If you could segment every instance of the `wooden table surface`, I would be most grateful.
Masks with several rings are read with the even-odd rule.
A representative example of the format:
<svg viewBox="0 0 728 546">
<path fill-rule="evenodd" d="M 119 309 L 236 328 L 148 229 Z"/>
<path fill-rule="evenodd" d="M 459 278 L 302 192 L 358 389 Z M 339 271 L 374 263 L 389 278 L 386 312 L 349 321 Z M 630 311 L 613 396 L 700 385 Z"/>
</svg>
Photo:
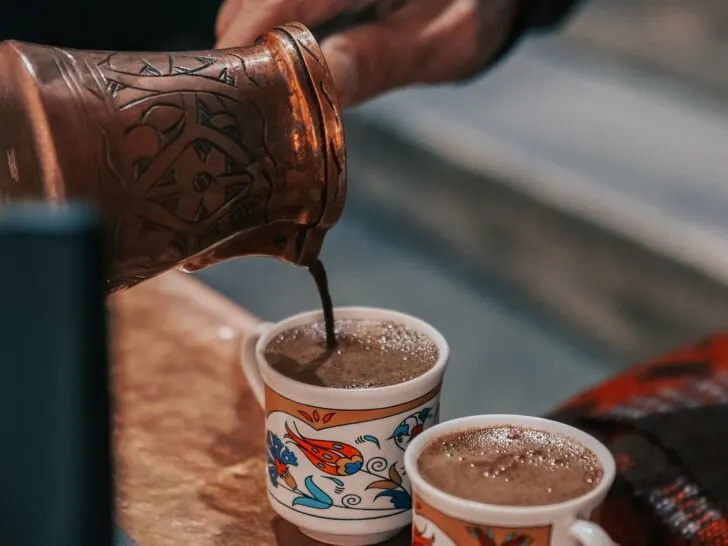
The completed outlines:
<svg viewBox="0 0 728 546">
<path fill-rule="evenodd" d="M 241 372 L 239 348 L 242 335 L 257 323 L 257 319 L 192 278 L 174 272 L 111 298 L 116 359 L 114 365 L 118 503 L 118 521 L 122 529 L 140 546 L 311 546 L 317 544 L 277 517 L 267 503 L 265 488 L 266 470 L 263 440 L 263 416 Z M 695 381 L 724 378 L 728 371 L 728 335 L 723 334 L 676 351 L 630 370 L 570 400 L 555 417 L 562 420 L 581 419 L 609 408 L 688 387 Z M 666 536 L 667 528 L 656 513 L 648 511 L 626 485 L 631 475 L 617 475 L 622 485 L 613 489 L 602 510 L 603 525 L 619 543 L 631 546 L 665 542 L 652 539 Z M 409 546 L 409 533 L 407 529 L 385 546 Z"/>
<path fill-rule="evenodd" d="M 111 302 L 115 350 L 114 381 L 119 526 L 140 546 L 308 546 L 317 544 L 277 517 L 268 505 L 265 493 L 265 466 L 263 436 L 263 415 L 245 381 L 240 367 L 239 346 L 242 335 L 258 322 L 256 318 L 187 275 L 171 273 L 115 296 Z M 409 544 L 407 532 L 387 544 L 401 546 Z"/>
</svg>

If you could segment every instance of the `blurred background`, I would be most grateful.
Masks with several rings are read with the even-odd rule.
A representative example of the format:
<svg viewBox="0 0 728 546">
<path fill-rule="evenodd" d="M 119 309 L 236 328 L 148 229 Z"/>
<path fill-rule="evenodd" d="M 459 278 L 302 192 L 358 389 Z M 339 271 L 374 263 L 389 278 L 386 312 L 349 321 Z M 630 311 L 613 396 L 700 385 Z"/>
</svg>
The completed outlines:
<svg viewBox="0 0 728 546">
<path fill-rule="evenodd" d="M 728 325 L 728 4 L 719 0 L 588 0 L 561 32 L 529 39 L 493 72 L 469 85 L 413 89 L 388 95 L 346 114 L 350 195 L 343 221 L 330 233 L 323 253 L 336 305 L 381 305 L 414 314 L 438 327 L 452 344 L 452 367 L 444 393 L 443 417 L 485 412 L 543 413 L 569 396 L 632 363 Z M 110 3 L 70 0 L 3 4 L 2 36 L 78 48 L 147 50 L 211 48 L 217 2 L 133 0 Z M 218 265 L 198 277 L 268 321 L 319 306 L 314 286 L 306 272 L 271 261 L 252 259 Z"/>
</svg>

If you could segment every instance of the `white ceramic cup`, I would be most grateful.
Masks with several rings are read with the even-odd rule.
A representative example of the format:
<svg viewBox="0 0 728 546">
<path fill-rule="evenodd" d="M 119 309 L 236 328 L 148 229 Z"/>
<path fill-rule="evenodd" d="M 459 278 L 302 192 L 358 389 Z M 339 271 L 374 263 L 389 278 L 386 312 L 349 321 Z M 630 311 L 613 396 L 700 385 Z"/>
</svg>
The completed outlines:
<svg viewBox="0 0 728 546">
<path fill-rule="evenodd" d="M 274 510 L 283 518 L 297 526 L 305 534 L 321 542 L 345 546 L 360 546 L 379 543 L 391 538 L 412 521 L 410 484 L 404 473 L 404 451 L 411 440 L 425 429 L 437 423 L 439 416 L 439 394 L 449 355 L 449 348 L 443 336 L 429 324 L 410 316 L 381 308 L 335 308 L 335 319 L 361 319 L 393 322 L 411 327 L 429 337 L 439 348 L 439 357 L 434 367 L 422 375 L 403 383 L 379 388 L 343 389 L 314 386 L 295 381 L 275 371 L 265 359 L 265 347 L 278 333 L 323 319 L 321 311 L 300 314 L 274 324 L 261 324 L 243 340 L 242 357 L 243 369 L 255 395 L 265 411 L 268 466 L 267 487 L 269 500 Z"/>
<path fill-rule="evenodd" d="M 405 468 L 413 488 L 414 504 L 413 545 L 432 546 L 478 546 L 482 544 L 494 544 L 513 543 L 526 546 L 613 546 L 613 542 L 602 528 L 589 520 L 602 503 L 615 478 L 615 461 L 607 448 L 593 437 L 571 426 L 542 418 L 514 415 L 480 415 L 451 420 L 429 429 L 410 444 L 405 455 Z M 488 427 L 495 425 L 511 425 L 564 434 L 592 450 L 598 457 L 604 472 L 602 480 L 595 489 L 580 497 L 564 502 L 543 506 L 521 507 L 491 505 L 465 500 L 439 490 L 423 479 L 418 468 L 418 459 L 424 448 L 437 439 L 454 432 Z"/>
</svg>

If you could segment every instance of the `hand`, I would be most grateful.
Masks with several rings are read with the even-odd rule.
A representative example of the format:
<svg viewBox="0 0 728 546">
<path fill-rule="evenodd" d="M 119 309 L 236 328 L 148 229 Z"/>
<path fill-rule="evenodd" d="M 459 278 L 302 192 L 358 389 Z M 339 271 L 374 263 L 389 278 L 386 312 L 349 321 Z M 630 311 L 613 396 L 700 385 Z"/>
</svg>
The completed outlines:
<svg viewBox="0 0 728 546">
<path fill-rule="evenodd" d="M 498 53 L 512 31 L 518 6 L 522 0 L 225 0 L 219 12 L 216 26 L 217 48 L 237 47 L 250 44 L 260 35 L 277 25 L 296 21 L 311 27 L 324 23 L 343 13 L 356 12 L 376 3 L 377 22 L 348 29 L 324 40 L 322 49 L 330 67 L 343 106 L 351 106 L 387 91 L 412 84 L 429 84 L 461 80 L 477 73 Z"/>
</svg>

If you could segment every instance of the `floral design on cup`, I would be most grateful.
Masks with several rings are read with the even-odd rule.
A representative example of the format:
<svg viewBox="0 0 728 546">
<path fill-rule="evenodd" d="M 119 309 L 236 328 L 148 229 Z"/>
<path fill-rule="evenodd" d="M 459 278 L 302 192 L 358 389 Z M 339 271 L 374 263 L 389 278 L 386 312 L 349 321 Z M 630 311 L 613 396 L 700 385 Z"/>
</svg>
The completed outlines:
<svg viewBox="0 0 728 546">
<path fill-rule="evenodd" d="M 384 490 L 375 496 L 375 500 L 381 497 L 389 497 L 394 508 L 407 509 L 411 507 L 410 494 L 402 487 L 402 479 L 394 463 L 390 464 L 383 459 L 370 459 L 365 468 L 362 454 L 358 449 L 342 442 L 334 442 L 308 439 L 294 434 L 287 425 L 286 438 L 290 439 L 312 463 L 322 471 L 335 477 L 321 476 L 335 483 L 334 494 L 338 488 L 340 494 L 344 492 L 345 484 L 339 477 L 351 476 L 360 472 L 369 474 L 376 479 L 365 488 Z M 313 477 L 309 476 L 306 483 L 310 496 L 297 490 L 301 495 L 293 500 L 292 504 L 324 509 L 332 507 L 334 503 L 333 499 L 322 491 L 313 481 Z M 375 472 L 374 467 L 381 467 L 385 463 L 389 469 L 387 477 Z M 366 435 L 366 440 L 378 444 L 378 440 L 370 435 Z M 341 508 L 352 508 L 343 504 Z"/>
<path fill-rule="evenodd" d="M 447 342 L 437 330 L 417 318 L 390 310 L 360 307 L 336 308 L 335 315 L 339 319 L 389 321 L 409 326 L 425 334 L 437 344 L 439 357 L 431 370 L 401 383 L 369 389 L 335 389 L 297 382 L 273 369 L 265 358 L 265 348 L 275 336 L 284 331 L 323 319 L 320 311 L 299 314 L 275 324 L 262 323 L 246 335 L 241 346 L 243 370 L 250 389 L 264 411 L 267 458 L 258 462 L 266 469 L 265 485 L 270 506 L 281 517 L 299 528 L 303 534 L 320 542 L 353 546 L 381 543 L 393 537 L 411 523 L 413 503 L 410 480 L 405 471 L 404 462 L 409 445 L 439 421 L 439 396 L 450 353 Z"/>
<path fill-rule="evenodd" d="M 406 450 L 407 445 L 423 431 L 426 423 L 432 412 L 432 408 L 426 407 L 421 410 L 407 417 L 399 424 L 390 438 L 394 440 L 396 444 L 402 451 Z"/>
<path fill-rule="evenodd" d="M 369 474 L 373 480 L 366 486 L 365 490 L 381 490 L 375 495 L 374 500 L 385 497 L 390 499 L 393 509 L 411 509 L 411 500 L 410 495 L 403 485 L 403 481 L 395 463 L 391 463 L 380 457 L 370 459 L 365 466 L 363 456 L 357 448 L 342 442 L 325 441 L 306 438 L 293 432 L 286 426 L 287 433 L 285 437 L 293 443 L 307 459 L 328 476 L 319 476 L 334 483 L 333 495 L 343 495 L 346 491 L 346 484 L 341 478 L 359 473 Z M 351 494 L 343 496 L 339 504 L 316 484 L 312 475 L 306 477 L 304 481 L 307 492 L 298 489 L 295 479 L 291 476 L 289 470 L 285 466 L 284 474 L 277 474 L 284 477 L 283 483 L 293 492 L 299 495 L 293 499 L 292 506 L 303 506 L 316 509 L 328 509 L 334 507 L 349 509 L 359 505 L 361 500 L 355 501 Z M 379 441 L 374 436 L 366 435 L 361 439 L 379 445 Z M 290 466 L 297 466 L 296 456 L 286 447 L 284 448 L 290 455 L 289 459 L 294 461 Z M 387 476 L 376 470 L 380 468 L 388 468 Z M 276 435 L 269 433 L 269 437 Z"/>
<path fill-rule="evenodd" d="M 268 388 L 266 394 L 269 491 L 274 500 L 290 509 L 328 519 L 362 519 L 362 512 L 374 519 L 408 511 L 412 508 L 412 500 L 402 461 L 402 453 L 413 439 L 436 422 L 439 403 L 439 387 L 412 402 L 377 410 L 333 410 L 303 405 L 281 396 Z"/>
<path fill-rule="evenodd" d="M 549 546 L 551 542 L 551 526 L 521 527 L 516 528 L 508 527 L 479 525 L 448 516 L 418 498 L 415 504 L 415 511 L 412 540 L 413 546 Z"/>
<path fill-rule="evenodd" d="M 309 459 L 315 466 L 323 472 L 335 476 L 347 476 L 355 474 L 363 468 L 363 456 L 358 449 L 343 442 L 318 440 L 304 437 L 302 434 L 293 432 L 287 422 L 285 426 L 286 433 L 285 438 L 295 444 L 305 457 Z"/>
<path fill-rule="evenodd" d="M 273 487 L 277 487 L 280 479 L 291 489 L 295 489 L 297 485 L 290 473 L 289 467 L 299 465 L 296 456 L 287 448 L 276 434 L 268 431 L 267 436 L 267 454 L 268 474 Z"/>
</svg>

